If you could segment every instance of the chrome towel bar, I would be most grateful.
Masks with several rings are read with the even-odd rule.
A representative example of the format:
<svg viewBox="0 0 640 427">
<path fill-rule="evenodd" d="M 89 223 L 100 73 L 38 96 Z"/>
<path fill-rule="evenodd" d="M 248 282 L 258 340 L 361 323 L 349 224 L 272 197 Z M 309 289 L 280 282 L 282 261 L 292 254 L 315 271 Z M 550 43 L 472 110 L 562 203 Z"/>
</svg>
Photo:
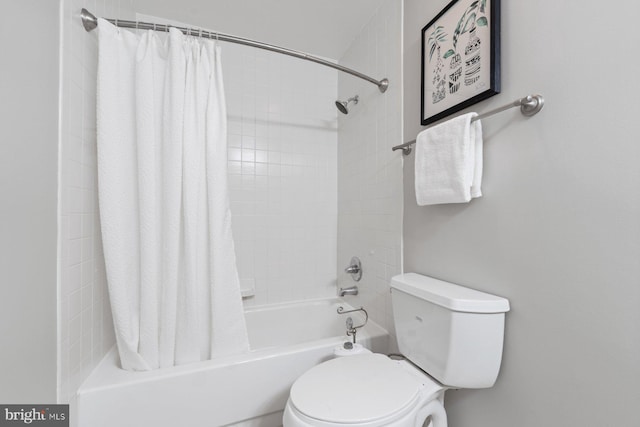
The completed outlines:
<svg viewBox="0 0 640 427">
<path fill-rule="evenodd" d="M 544 98 L 540 95 L 530 95 L 516 100 L 511 103 L 507 104 L 474 117 L 471 121 L 479 120 L 509 109 L 519 107 L 522 114 L 526 116 L 532 116 L 538 113 L 544 107 Z M 394 151 L 401 149 L 404 155 L 410 154 L 412 150 L 411 145 L 415 144 L 416 140 L 413 140 L 403 144 L 395 146 L 391 149 Z"/>
</svg>

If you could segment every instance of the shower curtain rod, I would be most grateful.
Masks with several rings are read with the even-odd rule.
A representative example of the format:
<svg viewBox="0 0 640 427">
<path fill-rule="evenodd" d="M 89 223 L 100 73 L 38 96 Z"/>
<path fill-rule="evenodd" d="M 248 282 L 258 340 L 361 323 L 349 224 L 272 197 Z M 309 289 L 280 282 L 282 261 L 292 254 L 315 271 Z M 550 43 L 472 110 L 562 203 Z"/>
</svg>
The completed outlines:
<svg viewBox="0 0 640 427">
<path fill-rule="evenodd" d="M 359 72 L 314 56 L 303 52 L 268 44 L 253 40 L 216 32 L 206 31 L 205 30 L 168 25 L 126 20 L 103 18 L 114 25 L 118 27 L 137 29 L 145 29 L 157 31 L 168 32 L 171 27 L 175 28 L 187 35 L 209 38 L 259 48 L 313 62 L 347 73 L 370 82 L 376 85 L 382 94 L 387 90 L 389 83 L 388 79 L 377 80 Z M 81 12 L 82 24 L 88 33 L 98 27 L 98 23 L 96 16 L 83 8 Z"/>
</svg>

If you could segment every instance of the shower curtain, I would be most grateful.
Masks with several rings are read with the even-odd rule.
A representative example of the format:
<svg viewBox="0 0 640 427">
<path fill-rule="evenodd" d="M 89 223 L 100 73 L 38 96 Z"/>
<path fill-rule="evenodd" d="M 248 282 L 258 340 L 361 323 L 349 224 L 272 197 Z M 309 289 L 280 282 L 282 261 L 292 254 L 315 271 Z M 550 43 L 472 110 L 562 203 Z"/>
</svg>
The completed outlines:
<svg viewBox="0 0 640 427">
<path fill-rule="evenodd" d="M 153 30 L 140 35 L 114 27 L 106 20 L 99 20 L 99 53 L 97 106 L 99 207 L 109 293 L 122 368 L 130 370 L 148 370 L 245 352 L 249 350 L 232 235 L 227 183 L 226 113 L 219 48 L 214 41 L 185 36 L 173 28 L 164 42 Z"/>
</svg>

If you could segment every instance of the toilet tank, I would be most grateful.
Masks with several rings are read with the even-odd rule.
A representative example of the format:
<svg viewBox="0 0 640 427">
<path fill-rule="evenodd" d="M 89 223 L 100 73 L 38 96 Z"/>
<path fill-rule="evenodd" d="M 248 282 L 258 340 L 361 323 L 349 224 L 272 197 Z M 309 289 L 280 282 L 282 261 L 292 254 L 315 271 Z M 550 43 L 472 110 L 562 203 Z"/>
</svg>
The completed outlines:
<svg viewBox="0 0 640 427">
<path fill-rule="evenodd" d="M 498 374 L 502 358 L 505 312 L 509 311 L 509 303 L 507 299 L 415 273 L 408 273 L 393 277 L 391 281 L 392 302 L 396 334 L 400 352 L 410 360 L 444 385 L 455 388 L 485 388 L 493 386 Z"/>
</svg>

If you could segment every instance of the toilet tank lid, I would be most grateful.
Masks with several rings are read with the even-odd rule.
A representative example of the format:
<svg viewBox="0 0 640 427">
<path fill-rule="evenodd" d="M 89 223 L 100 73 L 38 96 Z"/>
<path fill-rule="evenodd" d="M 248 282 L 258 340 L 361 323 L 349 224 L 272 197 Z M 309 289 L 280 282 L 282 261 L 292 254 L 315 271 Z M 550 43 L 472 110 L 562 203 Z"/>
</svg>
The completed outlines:
<svg viewBox="0 0 640 427">
<path fill-rule="evenodd" d="M 503 313 L 509 311 L 510 308 L 508 300 L 504 298 L 437 279 L 415 273 L 406 273 L 392 277 L 391 282 L 391 287 L 416 297 L 421 298 L 433 303 L 454 311 L 477 313 Z"/>
</svg>

